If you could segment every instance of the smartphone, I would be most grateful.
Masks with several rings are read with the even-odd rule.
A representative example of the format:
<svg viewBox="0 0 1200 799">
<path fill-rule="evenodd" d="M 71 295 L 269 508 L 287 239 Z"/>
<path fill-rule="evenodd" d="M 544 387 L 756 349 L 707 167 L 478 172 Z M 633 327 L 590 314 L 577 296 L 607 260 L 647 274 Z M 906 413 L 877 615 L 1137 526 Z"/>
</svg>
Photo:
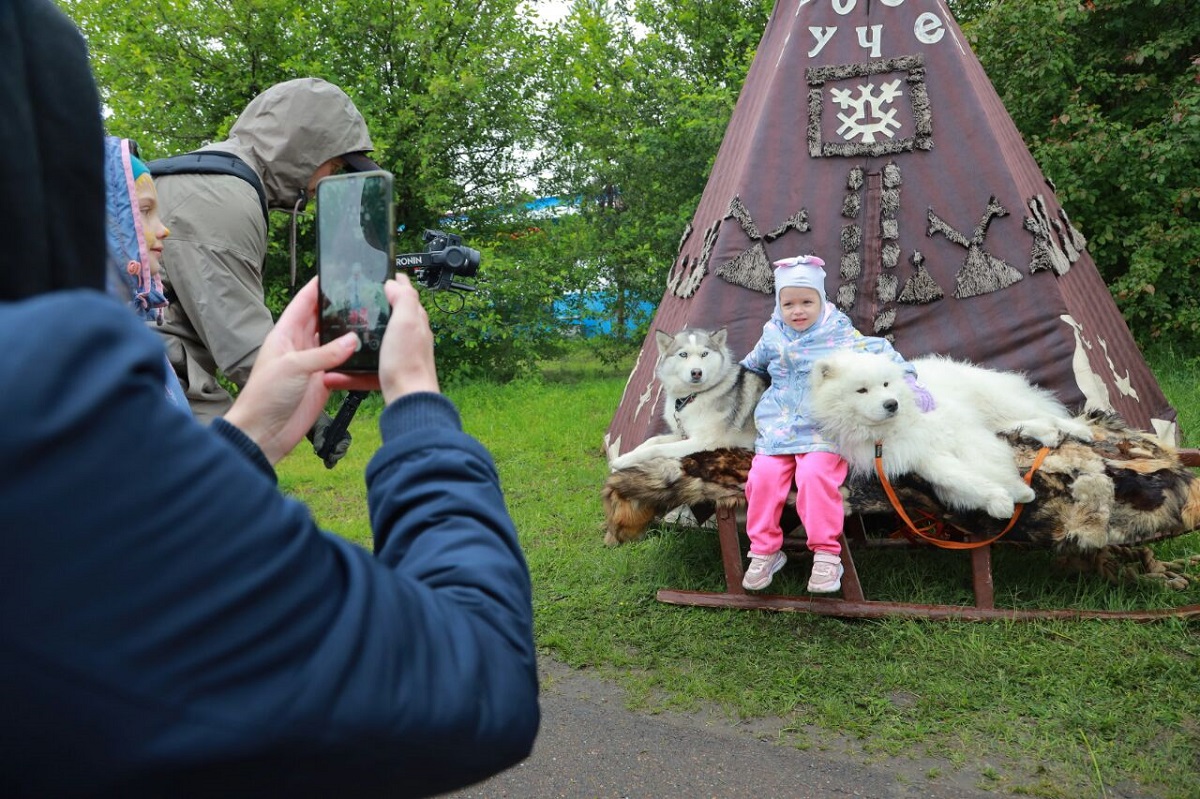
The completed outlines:
<svg viewBox="0 0 1200 799">
<path fill-rule="evenodd" d="M 358 350 L 337 370 L 344 372 L 377 372 L 379 351 L 391 310 L 383 289 L 384 284 L 395 272 L 394 239 L 393 175 L 385 170 L 328 176 L 317 183 L 316 217 L 317 267 L 319 290 L 319 330 L 321 343 L 326 343 L 352 331 L 359 336 Z"/>
</svg>

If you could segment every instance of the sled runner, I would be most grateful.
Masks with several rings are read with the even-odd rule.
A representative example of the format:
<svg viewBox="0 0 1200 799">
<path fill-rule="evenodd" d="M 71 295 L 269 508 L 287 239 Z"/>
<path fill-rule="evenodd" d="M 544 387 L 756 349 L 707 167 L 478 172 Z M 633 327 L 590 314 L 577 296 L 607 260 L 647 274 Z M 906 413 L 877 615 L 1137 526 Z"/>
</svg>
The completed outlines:
<svg viewBox="0 0 1200 799">
<path fill-rule="evenodd" d="M 1200 604 L 1164 609 L 1138 610 L 996 608 L 992 565 L 992 543 L 969 549 L 964 556 L 970 558 L 974 597 L 973 605 L 910 603 L 870 599 L 865 596 L 859 579 L 852 551 L 864 546 L 904 547 L 908 544 L 890 539 L 872 540 L 861 534 L 852 534 L 843 538 L 842 561 L 844 569 L 841 596 L 789 595 L 749 592 L 742 588 L 744 565 L 739 529 L 734 508 L 722 507 L 715 512 L 727 590 L 720 592 L 691 591 L 665 588 L 657 592 L 658 601 L 669 604 L 721 608 L 795 611 L 846 618 L 870 618 L 901 617 L 940 620 L 978 621 L 1002 619 L 1017 621 L 1040 619 L 1118 619 L 1149 621 L 1167 618 L 1190 618 L 1200 616 Z M 804 540 L 785 537 L 784 550 L 804 551 Z"/>
</svg>

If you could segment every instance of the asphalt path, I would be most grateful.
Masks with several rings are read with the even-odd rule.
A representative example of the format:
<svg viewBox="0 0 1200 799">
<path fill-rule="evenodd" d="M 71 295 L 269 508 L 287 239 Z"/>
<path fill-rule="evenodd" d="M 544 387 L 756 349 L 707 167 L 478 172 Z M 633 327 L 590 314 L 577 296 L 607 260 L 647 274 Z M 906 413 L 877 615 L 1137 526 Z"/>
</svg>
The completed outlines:
<svg viewBox="0 0 1200 799">
<path fill-rule="evenodd" d="M 914 758 L 872 759 L 840 740 L 814 741 L 805 749 L 778 742 L 781 737 L 770 721 L 745 724 L 710 710 L 686 714 L 667 713 L 650 715 L 627 710 L 623 690 L 616 684 L 544 659 L 542 663 L 542 725 L 530 758 L 480 784 L 446 795 L 455 799 L 703 799 L 888 799 L 920 797 L 927 799 L 996 799 L 1005 792 L 981 789 L 983 763 L 970 770 L 955 770 L 946 759 Z"/>
</svg>

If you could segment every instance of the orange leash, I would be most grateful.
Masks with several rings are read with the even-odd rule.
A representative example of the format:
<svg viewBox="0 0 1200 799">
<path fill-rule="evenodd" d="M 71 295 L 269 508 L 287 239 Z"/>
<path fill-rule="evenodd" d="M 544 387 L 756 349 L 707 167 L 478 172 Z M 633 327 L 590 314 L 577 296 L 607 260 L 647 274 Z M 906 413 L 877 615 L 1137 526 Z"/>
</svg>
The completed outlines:
<svg viewBox="0 0 1200 799">
<path fill-rule="evenodd" d="M 973 542 L 960 542 L 931 537 L 920 530 L 912 521 L 903 508 L 892 486 L 885 476 L 882 464 L 882 442 L 875 442 L 875 469 L 878 477 L 893 508 L 906 524 L 911 532 L 921 539 L 944 549 L 965 550 L 979 548 L 989 545 L 1009 532 L 1019 519 L 1024 506 L 1023 504 L 1016 505 L 1013 515 L 1006 526 L 997 534 L 985 540 Z M 1049 452 L 1049 447 L 1042 447 L 1036 456 L 1029 470 L 1024 477 L 1025 484 L 1030 485 L 1034 474 L 1041 465 Z"/>
</svg>

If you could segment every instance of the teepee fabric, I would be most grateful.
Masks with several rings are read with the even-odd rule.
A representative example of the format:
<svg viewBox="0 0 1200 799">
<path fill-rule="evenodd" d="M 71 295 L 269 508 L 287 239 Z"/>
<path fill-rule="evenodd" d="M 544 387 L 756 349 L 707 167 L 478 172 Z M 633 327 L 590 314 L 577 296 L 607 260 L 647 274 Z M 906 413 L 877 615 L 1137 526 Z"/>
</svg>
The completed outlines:
<svg viewBox="0 0 1200 799">
<path fill-rule="evenodd" d="M 605 440 L 610 457 L 626 451 L 661 430 L 661 388 L 654 375 L 657 352 L 653 330 L 727 329 L 729 346 L 738 360 L 752 347 L 772 309 L 772 260 L 814 253 L 827 263 L 827 295 L 867 334 L 888 337 L 907 358 L 936 352 L 994 368 L 1021 371 L 1074 409 L 1114 409 L 1129 425 L 1157 433 L 1166 443 L 1176 444 L 1175 414 L 1146 364 L 1086 249 L 1086 240 L 1062 209 L 945 4 L 937 0 L 777 0 L 693 219 L 683 234 L 661 303 Z"/>
</svg>

